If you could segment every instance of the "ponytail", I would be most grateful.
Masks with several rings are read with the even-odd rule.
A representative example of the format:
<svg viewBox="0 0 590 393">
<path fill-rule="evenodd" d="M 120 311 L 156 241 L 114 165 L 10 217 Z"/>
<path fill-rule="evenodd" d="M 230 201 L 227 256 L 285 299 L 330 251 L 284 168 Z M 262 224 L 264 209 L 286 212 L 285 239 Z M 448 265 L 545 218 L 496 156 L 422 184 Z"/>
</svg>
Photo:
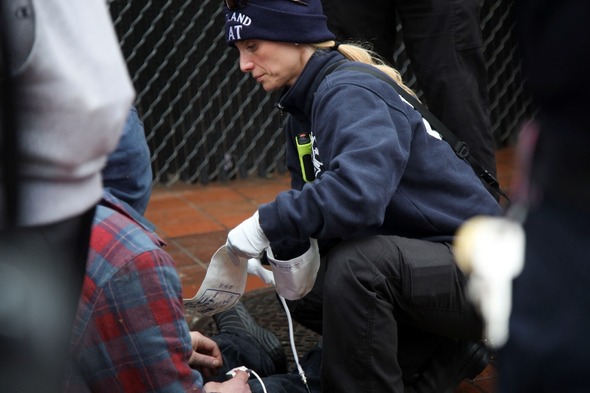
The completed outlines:
<svg viewBox="0 0 590 393">
<path fill-rule="evenodd" d="M 400 72 L 394 68 L 388 65 L 381 59 L 377 53 L 365 48 L 359 44 L 353 43 L 340 43 L 333 41 L 327 41 L 316 44 L 312 44 L 313 49 L 329 49 L 336 50 L 346 57 L 349 60 L 371 65 L 388 75 L 391 78 L 406 91 L 413 96 L 417 98 L 416 94 L 403 82 Z"/>
</svg>

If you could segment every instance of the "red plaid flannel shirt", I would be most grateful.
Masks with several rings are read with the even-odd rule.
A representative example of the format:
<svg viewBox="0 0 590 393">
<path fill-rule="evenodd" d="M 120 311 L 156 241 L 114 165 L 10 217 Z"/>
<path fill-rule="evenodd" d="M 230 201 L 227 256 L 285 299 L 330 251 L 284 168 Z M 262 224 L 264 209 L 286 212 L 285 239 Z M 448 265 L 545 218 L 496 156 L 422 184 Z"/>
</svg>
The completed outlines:
<svg viewBox="0 0 590 393">
<path fill-rule="evenodd" d="M 203 382 L 200 374 L 187 365 L 192 352 L 188 326 L 184 318 L 181 285 L 173 260 L 161 247 L 165 244 L 150 228 L 149 224 L 134 211 L 116 199 L 105 194 L 97 209 L 92 231 L 91 244 L 86 276 L 74 326 L 70 350 L 73 358 L 65 381 L 65 392 L 158 392 L 201 391 Z"/>
</svg>

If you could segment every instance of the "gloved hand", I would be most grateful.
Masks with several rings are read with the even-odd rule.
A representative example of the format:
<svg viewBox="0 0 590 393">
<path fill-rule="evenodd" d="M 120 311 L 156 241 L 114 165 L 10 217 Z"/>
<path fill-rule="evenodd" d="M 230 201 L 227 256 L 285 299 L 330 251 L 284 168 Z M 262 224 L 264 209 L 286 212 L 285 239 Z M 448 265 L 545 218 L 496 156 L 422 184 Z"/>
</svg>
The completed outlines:
<svg viewBox="0 0 590 393">
<path fill-rule="evenodd" d="M 254 214 L 229 232 L 226 244 L 229 251 L 240 257 L 249 258 L 260 258 L 261 255 L 270 243 L 263 231 L 259 223 L 258 210 Z"/>
<path fill-rule="evenodd" d="M 256 275 L 260 278 L 267 284 L 275 286 L 273 272 L 263 267 L 259 259 L 252 258 L 248 260 L 248 265 L 247 270 L 248 274 Z"/>
</svg>

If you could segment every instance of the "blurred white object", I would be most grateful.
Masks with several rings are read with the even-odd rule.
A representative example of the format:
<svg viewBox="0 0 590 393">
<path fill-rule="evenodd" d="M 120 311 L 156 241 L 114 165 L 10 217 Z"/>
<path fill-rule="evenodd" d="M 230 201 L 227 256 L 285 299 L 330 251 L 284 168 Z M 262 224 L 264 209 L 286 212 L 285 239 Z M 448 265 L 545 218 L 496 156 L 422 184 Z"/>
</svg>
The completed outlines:
<svg viewBox="0 0 590 393">
<path fill-rule="evenodd" d="M 468 276 L 467 295 L 479 310 L 484 320 L 484 336 L 492 347 L 501 347 L 508 338 L 508 323 L 511 310 L 512 280 L 521 273 L 524 263 L 525 235 L 520 223 L 506 218 L 477 216 L 468 221 L 459 228 L 454 244 L 456 260 L 459 266 Z"/>
</svg>

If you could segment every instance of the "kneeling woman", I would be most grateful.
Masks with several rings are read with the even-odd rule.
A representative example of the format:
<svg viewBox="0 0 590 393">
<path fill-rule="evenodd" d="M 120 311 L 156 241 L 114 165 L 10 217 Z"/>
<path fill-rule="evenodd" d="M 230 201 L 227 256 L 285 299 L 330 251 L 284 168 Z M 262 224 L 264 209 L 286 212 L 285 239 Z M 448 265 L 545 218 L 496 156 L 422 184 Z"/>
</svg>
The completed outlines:
<svg viewBox="0 0 590 393">
<path fill-rule="evenodd" d="M 412 106 L 402 99 L 389 83 L 359 67 L 384 73 L 401 85 L 401 78 L 396 70 L 381 63 L 360 46 L 335 43 L 333 34 L 328 30 L 319 0 L 226 0 L 226 42 L 239 50 L 240 70 L 250 74 L 267 91 L 282 89 L 278 108 L 290 115 L 286 129 L 288 166 L 292 176 L 292 189 L 279 194 L 274 201 L 260 206 L 256 214 L 229 232 L 228 245 L 239 254 L 258 257 L 270 246 L 276 258 L 287 260 L 305 251 L 310 238 L 318 240 L 322 257 L 320 268 L 313 290 L 300 300 L 289 302 L 295 319 L 323 335 L 322 390 L 328 392 L 356 392 L 451 391 L 465 377 L 481 371 L 487 362 L 487 351 L 481 342 L 482 322 L 464 295 L 465 278 L 456 266 L 450 244 L 458 227 L 469 218 L 479 214 L 492 215 L 501 213 L 501 208 L 468 164 L 459 158 Z M 302 133 L 311 140 L 313 169 L 301 169 L 295 137 Z"/>
</svg>

